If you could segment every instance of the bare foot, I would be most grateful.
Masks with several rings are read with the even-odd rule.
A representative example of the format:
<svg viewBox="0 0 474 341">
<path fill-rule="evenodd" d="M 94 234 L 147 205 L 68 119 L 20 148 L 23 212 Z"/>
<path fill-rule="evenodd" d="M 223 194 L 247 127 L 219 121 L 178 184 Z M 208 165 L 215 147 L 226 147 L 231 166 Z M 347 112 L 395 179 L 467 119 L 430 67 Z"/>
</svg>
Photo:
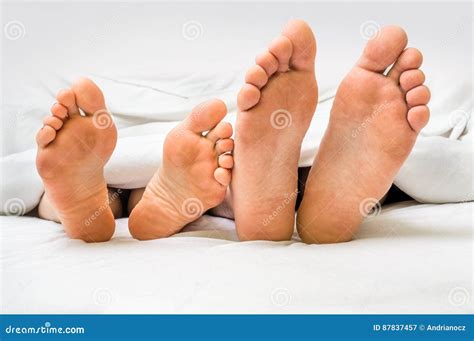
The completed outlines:
<svg viewBox="0 0 474 341">
<path fill-rule="evenodd" d="M 106 109 L 103 95 L 99 88 L 90 80 L 83 78 L 74 83 L 72 88 L 60 91 L 57 96 L 57 103 L 53 105 L 51 111 L 52 115 L 45 118 L 43 127 L 37 134 L 38 153 L 36 163 L 38 172 L 44 183 L 46 195 L 57 212 L 59 219 L 64 226 L 66 232 L 71 238 L 83 240 L 89 242 L 97 242 L 109 240 L 114 232 L 115 224 L 114 217 L 109 206 L 107 188 L 103 174 L 103 167 L 109 159 L 116 145 L 117 135 L 116 129 L 111 117 Z M 86 116 L 81 116 L 78 108 L 82 110 Z"/>
<path fill-rule="evenodd" d="M 399 27 L 389 26 L 380 31 L 376 38 L 368 42 L 361 58 L 340 85 L 332 108 L 330 121 L 306 185 L 304 198 L 298 212 L 298 232 L 305 243 L 320 243 L 350 241 L 364 218 L 387 192 L 400 168 L 408 156 L 421 129 L 427 124 L 429 117 L 429 110 L 427 106 L 430 96 L 428 88 L 422 84 L 425 78 L 421 70 L 422 56 L 418 50 L 413 48 L 405 49 L 407 42 L 406 33 Z M 393 63 L 396 63 L 385 76 L 385 70 Z"/>
<path fill-rule="evenodd" d="M 257 57 L 256 64 L 246 74 L 246 83 L 242 88 L 238 97 L 239 112 L 236 125 L 235 167 L 233 172 L 232 195 L 237 232 L 241 240 L 287 240 L 291 238 L 294 228 L 298 176 L 297 172 L 302 140 L 308 128 L 316 108 L 318 91 L 315 78 L 314 63 L 316 51 L 316 42 L 310 27 L 302 20 L 292 20 L 285 27 L 281 36 L 274 40 L 269 47 L 268 51 Z"/>
<path fill-rule="evenodd" d="M 166 138 L 163 153 L 163 163 L 145 189 L 142 198 L 131 212 L 129 220 L 129 228 L 133 237 L 140 240 L 156 239 L 172 235 L 180 231 L 184 226 L 200 217 L 205 211 L 218 205 L 224 200 L 228 186 L 231 180 L 231 170 L 233 166 L 233 157 L 229 153 L 233 151 L 232 127 L 229 123 L 221 121 L 226 114 L 226 108 L 224 102 L 213 100 L 204 103 L 195 108 L 189 116 L 179 125 L 170 132 Z"/>
</svg>

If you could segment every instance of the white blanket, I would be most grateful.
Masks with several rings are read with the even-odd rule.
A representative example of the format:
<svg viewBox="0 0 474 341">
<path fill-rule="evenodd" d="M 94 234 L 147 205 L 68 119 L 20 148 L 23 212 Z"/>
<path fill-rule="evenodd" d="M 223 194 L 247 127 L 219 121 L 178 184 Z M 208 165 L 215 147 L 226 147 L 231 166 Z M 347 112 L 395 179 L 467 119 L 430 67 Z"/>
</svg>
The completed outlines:
<svg viewBox="0 0 474 341">
<path fill-rule="evenodd" d="M 228 75 L 224 74 L 206 75 L 164 77 L 157 81 L 131 81 L 94 78 L 108 96 L 108 103 L 119 128 L 119 141 L 110 161 L 106 166 L 105 175 L 108 184 L 113 187 L 122 188 L 137 188 L 144 187 L 161 163 L 163 143 L 166 135 L 177 123 L 176 121 L 165 122 L 171 119 L 183 119 L 191 110 L 193 106 L 210 97 L 223 98 L 227 103 L 229 111 L 227 120 L 235 122 L 236 114 L 234 97 L 240 85 L 239 74 Z M 435 203 L 469 201 L 474 199 L 470 184 L 472 172 L 472 138 L 469 132 L 470 112 L 460 109 L 453 114 L 435 111 L 443 109 L 436 107 L 436 101 L 432 106 L 434 114 L 433 125 L 436 130 L 426 132 L 418 141 L 412 154 L 398 175 L 395 183 L 406 193 L 421 202 Z M 43 191 L 42 183 L 36 172 L 34 162 L 36 152 L 34 148 L 23 152 L 9 155 L 1 159 L 2 178 L 6 180 L 2 185 L 2 200 L 0 212 L 4 214 L 25 213 L 34 208 L 38 203 Z M 300 161 L 300 167 L 311 166 L 328 121 L 334 90 L 329 89 L 321 93 L 319 105 L 314 119 L 304 141 Z M 464 90 L 464 84 L 453 88 L 454 95 Z M 133 98 L 133 108 L 128 107 L 127 98 Z M 471 103 L 464 98 L 461 107 L 467 107 Z M 176 86 L 177 81 L 182 83 L 181 87 Z"/>
<path fill-rule="evenodd" d="M 104 91 L 108 106 L 119 128 L 119 143 L 105 171 L 107 180 L 111 186 L 127 188 L 143 187 L 160 164 L 162 144 L 166 133 L 198 103 L 215 96 L 226 101 L 230 113 L 228 120 L 235 121 L 235 98 L 243 78 L 243 70 L 253 63 L 253 59 L 279 31 L 290 15 L 304 18 L 312 25 L 318 40 L 317 73 L 320 89 L 320 102 L 314 119 L 303 145 L 300 166 L 311 166 L 327 123 L 335 89 L 343 76 L 358 57 L 365 42 L 361 33 L 366 24 L 384 25 L 397 22 L 407 30 L 411 44 L 419 47 L 424 53 L 424 69 L 432 94 L 430 124 L 425 128 L 410 157 L 396 178 L 395 184 L 418 201 L 429 203 L 456 202 L 473 200 L 472 181 L 472 156 L 473 152 L 471 128 L 472 96 L 472 61 L 466 52 L 472 44 L 470 4 L 430 4 L 430 16 L 424 17 L 423 25 L 419 25 L 418 12 L 426 9 L 424 4 L 398 5 L 387 10 L 384 4 L 364 3 L 337 5 L 310 3 L 299 4 L 282 3 L 277 6 L 254 6 L 250 3 L 220 5 L 209 3 L 192 6 L 168 3 L 127 4 L 116 6 L 88 2 L 74 6 L 64 3 L 33 5 L 29 3 L 10 3 L 5 6 L 5 19 L 14 23 L 21 19 L 23 34 L 19 39 L 5 39 L 4 78 L 1 139 L 3 148 L 0 161 L 1 191 L 0 213 L 24 213 L 34 208 L 43 192 L 41 182 L 35 170 L 34 136 L 54 100 L 54 94 L 62 87 L 68 86 L 75 75 L 91 75 Z M 184 30 L 191 23 L 198 35 L 194 41 Z M 68 26 L 56 19 L 68 17 Z M 351 16 L 340 16 L 341 11 Z M 60 45 L 62 54 L 57 52 Z"/>
<path fill-rule="evenodd" d="M 0 261 L 3 289 L 2 313 L 303 313 L 428 313 L 472 313 L 472 226 L 470 222 L 473 204 L 418 205 L 414 202 L 406 202 L 384 208 L 381 214 L 365 221 L 356 240 L 349 243 L 326 245 L 304 245 L 296 236 L 289 242 L 237 242 L 233 221 L 205 216 L 174 237 L 144 242 L 132 240 L 127 228 L 127 219 L 118 220 L 117 232 L 109 243 L 89 244 L 67 238 L 60 224 L 29 217 L 0 217 L 0 232 L 4 241 Z"/>
</svg>

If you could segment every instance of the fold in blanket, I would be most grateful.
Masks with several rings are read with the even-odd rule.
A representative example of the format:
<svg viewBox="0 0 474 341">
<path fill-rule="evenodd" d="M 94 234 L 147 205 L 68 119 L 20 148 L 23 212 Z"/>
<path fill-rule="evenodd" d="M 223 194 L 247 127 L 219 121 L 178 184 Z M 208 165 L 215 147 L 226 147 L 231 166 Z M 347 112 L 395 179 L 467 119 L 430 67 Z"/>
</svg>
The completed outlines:
<svg viewBox="0 0 474 341">
<path fill-rule="evenodd" d="M 115 79 L 104 77 L 92 77 L 107 94 L 108 105 L 119 128 L 119 140 L 115 151 L 105 170 L 105 177 L 110 186 L 120 188 L 137 188 L 144 187 L 161 163 L 163 142 L 167 133 L 199 103 L 206 99 L 217 97 L 223 99 L 227 103 L 229 114 L 226 120 L 234 122 L 236 117 L 235 100 L 242 75 L 238 73 L 216 74 L 175 75 L 174 77 L 155 77 L 160 81 L 124 79 Z M 472 179 L 472 143 L 470 85 L 460 83 L 451 89 L 453 96 L 441 99 L 440 103 L 432 103 L 432 120 L 418 140 L 412 153 L 395 180 L 395 184 L 406 193 L 422 203 L 439 203 L 469 201 L 474 199 L 471 183 Z M 2 184 L 0 213 L 5 214 L 25 214 L 37 205 L 43 193 L 43 187 L 35 167 L 35 158 L 36 150 L 32 149 L 6 156 L 1 159 Z M 299 165 L 303 167 L 310 166 L 316 154 L 329 118 L 329 114 L 335 89 L 322 89 L 317 112 L 304 141 Z M 444 103 L 454 96 L 458 101 L 456 111 L 448 112 Z"/>
</svg>

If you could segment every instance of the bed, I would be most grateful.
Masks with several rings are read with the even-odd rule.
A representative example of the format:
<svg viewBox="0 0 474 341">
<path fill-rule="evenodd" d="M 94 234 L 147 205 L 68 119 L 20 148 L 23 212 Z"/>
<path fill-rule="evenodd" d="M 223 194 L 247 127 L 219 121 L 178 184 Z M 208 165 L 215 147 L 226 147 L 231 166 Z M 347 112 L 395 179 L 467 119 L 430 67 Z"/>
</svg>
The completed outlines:
<svg viewBox="0 0 474 341">
<path fill-rule="evenodd" d="M 472 147 L 471 118 L 472 105 L 471 4 L 430 3 L 430 15 L 423 17 L 423 25 L 419 25 L 419 13 L 426 10 L 426 4 L 396 3 L 328 3 L 185 3 L 145 3 L 138 5 L 123 3 L 7 3 L 4 14 L 8 26 L 20 29 L 4 43 L 2 76 L 4 80 L 2 115 L 1 201 L 0 210 L 3 214 L 26 213 L 35 207 L 44 190 L 34 168 L 34 135 L 60 87 L 67 86 L 76 75 L 89 75 L 103 88 L 110 109 L 119 128 L 119 144 L 105 175 L 114 187 L 129 188 L 143 186 L 162 160 L 159 146 L 167 132 L 194 104 L 211 97 L 224 98 L 230 111 L 229 120 L 235 119 L 235 98 L 245 70 L 290 17 L 302 17 L 311 24 L 318 36 L 317 74 L 320 87 L 320 103 L 303 148 L 300 166 L 310 166 L 328 119 L 335 88 L 364 46 L 364 30 L 391 23 L 402 25 L 410 33 L 410 42 L 425 51 L 424 68 L 432 94 L 432 121 L 396 180 L 396 185 L 417 200 L 385 205 L 380 213 L 367 219 L 353 242 L 330 245 L 305 245 L 295 233 L 289 242 L 238 242 L 233 221 L 206 215 L 172 238 L 143 242 L 133 240 L 127 229 L 127 218 L 117 220 L 117 229 L 112 241 L 95 245 L 68 239 L 59 224 L 28 216 L 0 216 L 2 313 L 450 313 L 472 313 L 473 232 Z M 19 211 L 9 212 L 4 208 L 19 204 Z M 68 18 L 67 26 L 57 18 Z"/>
<path fill-rule="evenodd" d="M 1 217 L 2 243 L 3 313 L 364 313 L 472 313 L 472 203 L 433 205 L 421 205 L 410 200 L 385 207 L 381 213 L 365 221 L 355 241 L 331 245 L 305 245 L 296 236 L 289 242 L 238 242 L 232 220 L 205 216 L 172 238 L 143 242 L 132 239 L 127 228 L 127 219 L 118 219 L 116 232 L 111 242 L 100 244 L 90 244 L 67 238 L 59 224 L 30 217 Z"/>
</svg>

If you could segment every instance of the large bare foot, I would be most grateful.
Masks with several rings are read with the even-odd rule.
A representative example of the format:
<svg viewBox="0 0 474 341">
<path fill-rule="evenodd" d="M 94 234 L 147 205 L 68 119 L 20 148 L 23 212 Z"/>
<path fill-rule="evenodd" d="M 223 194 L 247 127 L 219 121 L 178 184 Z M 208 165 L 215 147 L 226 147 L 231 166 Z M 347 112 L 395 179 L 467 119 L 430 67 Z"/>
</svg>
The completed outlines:
<svg viewBox="0 0 474 341">
<path fill-rule="evenodd" d="M 111 117 L 107 111 L 103 95 L 99 88 L 89 79 L 82 78 L 73 84 L 72 88 L 60 91 L 57 96 L 57 103 L 53 105 L 51 111 L 52 115 L 45 118 L 43 127 L 37 134 L 38 153 L 36 163 L 38 172 L 42 179 L 45 187 L 45 193 L 55 210 L 68 235 L 72 238 L 79 239 L 89 242 L 97 242 L 109 240 L 114 232 L 115 224 L 114 217 L 109 206 L 108 192 L 103 173 L 104 166 L 109 159 L 115 147 L 117 138 L 117 132 Z M 81 116 L 79 108 L 84 112 L 86 116 Z"/>
<path fill-rule="evenodd" d="M 422 84 L 425 78 L 421 70 L 422 56 L 418 50 L 413 48 L 405 49 L 407 42 L 406 33 L 399 27 L 389 26 L 381 30 L 376 38 L 368 42 L 361 58 L 345 78 L 338 89 L 331 113 L 330 121 L 306 185 L 304 198 L 298 212 L 298 231 L 303 241 L 309 243 L 326 243 L 347 241 L 351 239 L 364 218 L 386 193 L 391 185 L 398 171 L 408 156 L 420 131 L 428 123 L 429 111 L 427 106 L 430 96 L 428 88 Z M 393 63 L 395 63 L 386 76 L 384 72 Z"/>
<path fill-rule="evenodd" d="M 232 127 L 229 123 L 221 121 L 226 114 L 226 108 L 224 102 L 213 100 L 204 103 L 195 108 L 189 116 L 179 125 L 170 132 L 166 138 L 163 153 L 163 163 L 147 186 L 141 199 L 131 212 L 129 220 L 129 228 L 133 237 L 140 240 L 145 240 L 166 237 L 178 232 L 187 224 L 197 219 L 209 209 L 218 205 L 224 200 L 228 186 L 231 180 L 231 170 L 233 166 L 233 157 L 229 153 L 233 151 Z"/>
<path fill-rule="evenodd" d="M 247 72 L 245 83 L 239 94 L 238 99 L 239 111 L 236 126 L 235 164 L 232 183 L 232 198 L 237 232 L 240 240 L 287 240 L 291 238 L 294 228 L 298 176 L 297 172 L 302 140 L 308 128 L 316 108 L 318 90 L 315 78 L 314 63 L 316 51 L 316 42 L 310 27 L 302 20 L 292 20 L 285 27 L 281 36 L 272 42 L 267 52 L 257 57 L 256 64 Z"/>
</svg>

